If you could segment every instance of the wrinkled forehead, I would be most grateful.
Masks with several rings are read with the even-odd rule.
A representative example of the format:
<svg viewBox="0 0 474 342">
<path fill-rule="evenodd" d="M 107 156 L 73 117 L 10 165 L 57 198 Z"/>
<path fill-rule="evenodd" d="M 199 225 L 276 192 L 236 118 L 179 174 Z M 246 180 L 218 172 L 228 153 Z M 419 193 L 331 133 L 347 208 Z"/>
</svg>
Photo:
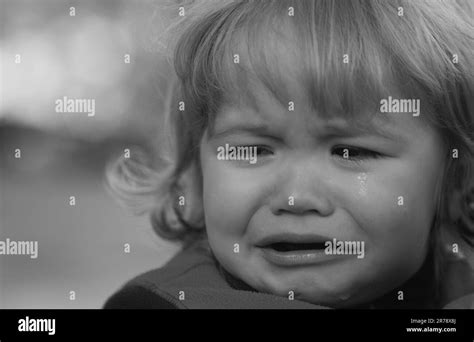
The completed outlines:
<svg viewBox="0 0 474 342">
<path fill-rule="evenodd" d="M 415 116 L 411 113 L 381 113 L 380 104 L 375 107 L 361 101 L 357 104 L 357 110 L 352 116 L 336 111 L 323 114 L 320 109 L 315 109 L 307 98 L 298 91 L 294 91 L 294 96 L 290 104 L 282 104 L 263 84 L 254 82 L 248 84 L 248 89 L 251 96 L 247 101 L 244 97 L 240 102 L 229 102 L 224 104 L 218 114 L 212 129 L 209 133 L 212 135 L 215 131 L 221 132 L 229 129 L 240 128 L 264 132 L 282 133 L 292 130 L 302 134 L 308 133 L 315 138 L 334 135 L 347 136 L 377 136 L 394 141 L 415 141 L 428 130 L 432 129 L 425 117 Z M 394 92 L 394 98 L 402 95 Z M 297 83 L 295 89 L 302 88 Z"/>
<path fill-rule="evenodd" d="M 211 134 L 218 126 L 237 124 L 244 122 L 257 125 L 277 126 L 284 125 L 288 118 L 303 125 L 308 128 L 313 126 L 317 132 L 318 128 L 327 125 L 350 128 L 355 132 L 383 131 L 385 127 L 396 126 L 397 122 L 389 116 L 379 114 L 379 107 L 372 98 L 364 97 L 353 100 L 351 113 L 335 105 L 317 106 L 312 101 L 299 77 L 290 77 L 282 78 L 283 88 L 272 90 L 257 77 L 249 72 L 241 73 L 242 90 L 228 94 L 224 99 L 210 129 Z M 294 69 L 294 64 L 290 63 L 288 70 Z M 297 74 L 297 70 L 289 75 Z"/>
<path fill-rule="evenodd" d="M 289 127 L 298 127 L 313 133 L 316 136 L 323 132 L 325 126 L 332 126 L 360 133 L 382 130 L 384 126 L 392 126 L 397 123 L 387 117 L 379 116 L 369 109 L 363 110 L 356 116 L 348 116 L 338 112 L 323 115 L 320 111 L 315 111 L 307 100 L 302 96 L 297 94 L 291 99 L 290 104 L 282 104 L 264 87 L 260 85 L 249 85 L 252 95 L 250 98 L 240 98 L 239 102 L 234 101 L 223 104 L 216 117 L 211 134 L 215 131 L 221 131 L 228 128 L 245 126 L 246 127 L 266 127 L 266 131 L 281 132 L 291 129 Z"/>
</svg>

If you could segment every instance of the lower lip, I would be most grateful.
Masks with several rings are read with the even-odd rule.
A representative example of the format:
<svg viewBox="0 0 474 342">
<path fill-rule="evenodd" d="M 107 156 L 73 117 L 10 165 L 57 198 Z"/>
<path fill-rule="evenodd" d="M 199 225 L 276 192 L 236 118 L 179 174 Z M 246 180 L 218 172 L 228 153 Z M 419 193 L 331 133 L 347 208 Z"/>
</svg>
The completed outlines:
<svg viewBox="0 0 474 342">
<path fill-rule="evenodd" d="M 329 255 L 325 253 L 323 249 L 319 250 L 302 250 L 283 252 L 270 248 L 261 248 L 263 256 L 268 261 L 274 264 L 281 266 L 297 266 L 306 265 L 317 264 L 331 260 L 340 258 L 344 255 Z"/>
</svg>

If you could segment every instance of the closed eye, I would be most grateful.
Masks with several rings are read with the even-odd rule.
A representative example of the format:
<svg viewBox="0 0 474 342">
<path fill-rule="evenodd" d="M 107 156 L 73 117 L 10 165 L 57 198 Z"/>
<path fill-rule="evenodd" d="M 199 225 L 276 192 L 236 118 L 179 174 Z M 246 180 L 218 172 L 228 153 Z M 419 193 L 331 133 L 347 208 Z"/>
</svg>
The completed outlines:
<svg viewBox="0 0 474 342">
<path fill-rule="evenodd" d="M 370 159 L 377 159 L 383 157 L 383 154 L 368 149 L 350 146 L 337 146 L 332 149 L 331 153 L 349 161 L 358 161 Z"/>
<path fill-rule="evenodd" d="M 257 147 L 257 155 L 259 156 L 268 155 L 272 155 L 273 153 L 273 151 L 269 148 L 265 146 L 259 145 L 255 147 Z"/>
<path fill-rule="evenodd" d="M 257 156 L 273 155 L 273 151 L 268 147 L 264 145 L 238 145 L 235 147 L 252 147 L 252 148 L 256 147 L 256 152 Z"/>
</svg>

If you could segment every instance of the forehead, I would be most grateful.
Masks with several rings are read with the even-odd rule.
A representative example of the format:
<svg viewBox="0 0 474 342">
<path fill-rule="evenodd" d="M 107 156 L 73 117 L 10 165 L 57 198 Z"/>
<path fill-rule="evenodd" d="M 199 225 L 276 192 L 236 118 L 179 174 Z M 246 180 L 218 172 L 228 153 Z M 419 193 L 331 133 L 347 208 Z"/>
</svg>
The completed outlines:
<svg viewBox="0 0 474 342">
<path fill-rule="evenodd" d="M 349 78 L 337 77 L 335 69 L 328 70 L 319 68 L 308 61 L 292 31 L 288 30 L 284 33 L 272 32 L 280 38 L 266 40 L 265 47 L 266 53 L 260 53 L 262 46 L 253 46 L 251 41 L 244 41 L 235 40 L 235 51 L 239 52 L 239 63 L 227 66 L 229 72 L 222 76 L 223 83 L 219 106 L 221 110 L 217 113 L 217 123 L 227 116 L 226 120 L 230 120 L 232 115 L 236 114 L 250 116 L 247 120 L 264 119 L 274 123 L 278 114 L 287 113 L 283 117 L 292 113 L 287 108 L 294 106 L 293 116 L 295 120 L 305 120 L 308 125 L 318 120 L 347 122 L 352 125 L 364 127 L 372 124 L 372 117 L 377 111 L 379 98 L 386 88 L 380 89 L 380 93 L 370 92 L 366 85 L 368 80 L 355 75 Z M 391 84 L 396 89 L 394 80 L 385 74 L 385 84 Z M 378 121 L 383 125 L 386 120 L 381 117 Z"/>
<path fill-rule="evenodd" d="M 313 136 L 336 135 L 376 135 L 396 141 L 403 141 L 410 138 L 415 139 L 422 132 L 429 128 L 423 117 L 415 117 L 406 113 L 380 113 L 379 107 L 361 102 L 353 116 L 349 116 L 336 110 L 329 113 L 322 113 L 318 110 L 314 110 L 301 91 L 301 87 L 295 82 L 292 103 L 295 109 L 290 112 L 288 103 L 284 104 L 273 96 L 268 89 L 257 83 L 251 83 L 248 90 L 253 96 L 246 100 L 241 98 L 239 102 L 230 102 L 223 105 L 216 118 L 213 131 L 221 131 L 235 128 L 248 128 L 259 127 L 268 132 L 281 133 L 290 132 L 299 134 L 306 132 Z"/>
<path fill-rule="evenodd" d="M 213 54 L 213 61 L 207 64 L 215 65 L 209 73 L 214 73 L 213 86 L 221 91 L 217 100 L 222 103 L 230 103 L 239 105 L 243 102 L 253 108 L 259 106 L 255 98 L 261 95 L 255 91 L 255 83 L 266 88 L 281 105 L 287 106 L 290 101 L 302 103 L 303 98 L 315 110 L 319 110 L 321 116 L 337 114 L 350 116 L 357 107 L 369 102 L 375 103 L 378 97 L 387 90 L 386 84 L 397 83 L 387 59 L 382 48 L 371 41 L 366 42 L 372 53 L 366 56 L 353 47 L 354 60 L 360 59 L 358 63 L 344 64 L 341 56 L 346 51 L 349 37 L 352 31 L 346 36 L 321 23 L 316 34 L 311 34 L 308 27 L 299 20 L 289 19 L 285 12 L 273 14 L 275 20 L 269 20 L 272 14 L 261 18 L 256 17 L 233 31 Z M 361 38 L 355 35 L 354 40 Z"/>
</svg>

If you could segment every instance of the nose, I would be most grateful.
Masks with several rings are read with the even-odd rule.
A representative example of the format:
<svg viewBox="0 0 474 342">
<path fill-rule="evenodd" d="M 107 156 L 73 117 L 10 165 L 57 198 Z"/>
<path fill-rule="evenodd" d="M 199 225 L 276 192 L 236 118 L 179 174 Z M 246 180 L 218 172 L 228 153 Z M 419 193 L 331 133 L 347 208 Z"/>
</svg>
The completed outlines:
<svg viewBox="0 0 474 342">
<path fill-rule="evenodd" d="M 331 180 L 326 172 L 322 169 L 321 165 L 315 165 L 306 161 L 301 163 L 294 163 L 281 174 L 277 181 L 278 185 L 275 186 L 275 190 L 270 201 L 271 212 L 275 215 L 291 214 L 298 215 L 303 215 L 312 214 L 322 216 L 330 216 L 334 211 L 334 207 L 330 197 L 330 186 Z"/>
</svg>

